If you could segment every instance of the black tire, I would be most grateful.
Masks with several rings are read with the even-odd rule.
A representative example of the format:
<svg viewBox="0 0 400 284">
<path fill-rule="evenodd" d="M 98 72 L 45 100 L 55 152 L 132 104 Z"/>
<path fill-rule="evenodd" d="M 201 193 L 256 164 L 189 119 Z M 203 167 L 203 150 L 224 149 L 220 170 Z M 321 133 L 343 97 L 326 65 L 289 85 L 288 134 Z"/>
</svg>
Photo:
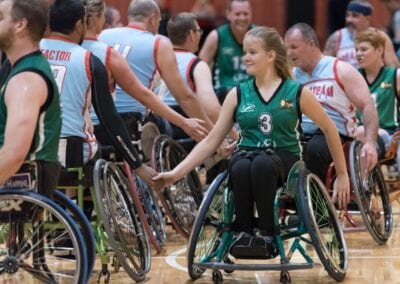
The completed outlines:
<svg viewBox="0 0 400 284">
<path fill-rule="evenodd" d="M 148 199 L 145 193 L 142 193 L 142 188 L 138 188 L 137 180 L 136 176 L 127 163 L 128 162 L 123 162 L 123 171 L 126 176 L 130 186 L 132 198 L 134 203 L 135 203 L 140 220 L 147 234 L 150 243 L 159 254 L 162 250 L 162 246 L 165 241 L 161 242 L 157 232 L 157 228 L 152 222 L 152 216 L 151 211 L 149 215 L 148 209 L 143 201 Z M 163 226 L 164 222 L 161 223 Z"/>
<path fill-rule="evenodd" d="M 93 271 L 96 255 L 96 248 L 94 232 L 92 227 L 90 223 L 85 215 L 76 203 L 71 200 L 67 195 L 58 190 L 53 190 L 53 200 L 65 210 L 72 219 L 76 222 L 84 240 L 86 245 L 86 254 L 88 258 L 88 279 L 89 279 Z"/>
<path fill-rule="evenodd" d="M 85 251 L 85 242 L 76 224 L 61 207 L 49 199 L 36 193 L 16 190 L 0 190 L 0 270 L 5 273 L 0 273 L 0 282 L 6 282 L 25 283 L 32 282 L 32 278 L 39 283 L 88 283 L 88 263 Z"/>
<path fill-rule="evenodd" d="M 202 187 L 197 173 L 194 169 L 186 177 L 167 187 L 165 187 L 159 195 L 166 212 L 175 228 L 178 232 L 186 238 L 188 238 L 197 214 L 197 212 L 203 198 Z M 157 171 L 162 172 L 171 170 L 183 160 L 187 155 L 186 151 L 183 148 L 178 142 L 165 135 L 158 136 L 154 143 L 152 163 L 153 161 L 153 166 Z"/>
<path fill-rule="evenodd" d="M 300 212 L 312 243 L 325 269 L 331 277 L 337 281 L 341 281 L 345 278 L 348 262 L 347 249 L 346 244 L 342 230 L 340 226 L 336 211 L 324 186 L 317 176 L 304 169 L 300 171 L 297 183 L 297 202 L 300 206 Z"/>
<path fill-rule="evenodd" d="M 96 194 L 97 204 L 103 205 L 96 209 L 102 220 L 104 228 L 107 232 L 108 242 L 113 249 L 115 254 L 119 260 L 126 273 L 134 280 L 139 282 L 144 280 L 146 272 L 150 271 L 151 261 L 151 254 L 147 236 L 139 217 L 135 203 L 133 202 L 132 193 L 126 178 L 119 168 L 112 163 L 100 159 L 96 162 L 94 170 L 94 183 Z"/>
<path fill-rule="evenodd" d="M 227 185 L 227 175 L 226 172 L 216 177 L 216 178 L 210 186 L 208 191 L 201 205 L 196 219 L 193 226 L 189 240 L 187 259 L 188 270 L 189 276 L 193 279 L 197 279 L 203 274 L 205 270 L 200 268 L 196 265 L 201 260 L 205 260 L 213 253 L 220 243 L 220 239 L 223 233 L 224 226 L 224 222 L 231 224 L 233 220 L 224 220 L 224 213 L 228 213 L 224 207 L 224 192 Z M 234 219 L 232 215 L 230 219 Z"/>
<path fill-rule="evenodd" d="M 391 236 L 393 227 L 393 215 L 388 193 L 379 164 L 375 166 L 372 170 L 367 173 L 363 170 L 363 166 L 360 160 L 360 152 L 362 145 L 362 143 L 358 141 L 353 141 L 350 147 L 349 163 L 351 180 L 352 182 L 355 199 L 360 210 L 361 215 L 368 230 L 375 241 L 379 244 L 385 244 Z"/>
<path fill-rule="evenodd" d="M 160 247 L 166 245 L 167 238 L 165 228 L 165 220 L 160 206 L 154 190 L 150 188 L 150 186 L 134 173 L 133 174 L 134 179 L 136 186 L 136 190 L 138 191 L 141 203 L 148 222 L 150 226 L 152 233 L 157 242 Z"/>
</svg>

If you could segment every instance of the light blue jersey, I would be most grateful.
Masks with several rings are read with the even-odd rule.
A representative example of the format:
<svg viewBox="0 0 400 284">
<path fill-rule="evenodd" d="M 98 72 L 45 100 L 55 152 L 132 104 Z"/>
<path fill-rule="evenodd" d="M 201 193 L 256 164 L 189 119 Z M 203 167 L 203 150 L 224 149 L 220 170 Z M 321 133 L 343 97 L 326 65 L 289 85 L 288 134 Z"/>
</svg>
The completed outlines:
<svg viewBox="0 0 400 284">
<path fill-rule="evenodd" d="M 161 39 L 161 36 L 157 36 L 134 25 L 129 25 L 126 27 L 107 29 L 100 34 L 98 39 L 112 47 L 122 55 L 127 61 L 133 71 L 142 84 L 151 90 L 155 82 L 156 74 L 158 70 L 156 62 L 157 51 L 158 45 Z M 134 112 L 140 112 L 145 115 L 146 109 L 142 104 L 127 94 L 117 85 L 116 88 L 116 108 L 119 113 Z"/>
<path fill-rule="evenodd" d="M 175 49 L 174 51 L 177 60 L 178 68 L 180 74 L 186 86 L 191 89 L 195 94 L 196 88 L 193 79 L 193 71 L 196 64 L 201 60 L 191 52 L 185 50 L 179 49 Z M 160 92 L 157 92 L 162 98 L 165 103 L 170 106 L 174 106 L 178 105 L 174 97 L 170 91 L 166 87 L 164 81 L 160 88 Z"/>
<path fill-rule="evenodd" d="M 40 45 L 40 49 L 49 62 L 52 70 L 61 96 L 62 116 L 62 126 L 60 138 L 64 138 L 72 136 L 83 138 L 85 140 L 84 147 L 84 162 L 92 158 L 97 150 L 97 145 L 90 116 L 91 100 L 91 87 L 92 79 L 89 62 L 90 52 L 73 42 L 64 37 L 58 36 L 52 36 L 41 40 Z M 62 164 L 65 156 L 65 146 L 60 142 L 59 154 Z"/>
<path fill-rule="evenodd" d="M 324 56 L 316 66 L 311 75 L 298 68 L 294 68 L 293 73 L 294 80 L 304 85 L 310 89 L 316 97 L 328 115 L 335 124 L 340 134 L 349 137 L 354 137 L 357 125 L 355 112 L 356 110 L 355 106 L 352 104 L 344 91 L 343 86 L 337 75 L 337 67 L 338 59 L 330 56 Z M 307 117 L 303 114 L 302 121 L 302 128 L 305 133 L 315 133 L 317 126 Z"/>
<path fill-rule="evenodd" d="M 82 42 L 81 46 L 88 50 L 94 55 L 100 59 L 100 60 L 104 65 L 109 75 L 109 79 L 110 91 L 112 94 L 115 88 L 112 79 L 111 75 L 110 66 L 111 47 L 104 43 L 99 41 L 95 38 L 84 38 L 86 39 Z M 96 125 L 100 123 L 100 122 L 95 112 L 93 106 L 91 109 L 91 118 L 94 125 Z"/>
</svg>

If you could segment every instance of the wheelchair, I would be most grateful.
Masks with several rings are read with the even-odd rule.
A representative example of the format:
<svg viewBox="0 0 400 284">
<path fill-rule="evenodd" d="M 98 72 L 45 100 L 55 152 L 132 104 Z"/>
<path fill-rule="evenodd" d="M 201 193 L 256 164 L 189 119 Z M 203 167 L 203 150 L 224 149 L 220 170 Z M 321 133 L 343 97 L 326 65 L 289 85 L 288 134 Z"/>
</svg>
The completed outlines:
<svg viewBox="0 0 400 284">
<path fill-rule="evenodd" d="M 392 142 L 386 151 L 385 156 L 382 161 L 380 161 L 381 166 L 384 178 L 386 184 L 388 189 L 390 202 L 397 200 L 396 201 L 400 202 L 400 152 L 399 141 L 392 141 Z M 400 133 L 397 130 L 393 135 Z"/>
<path fill-rule="evenodd" d="M 356 205 L 355 208 L 351 208 L 341 213 L 342 218 L 342 226 L 345 227 L 346 220 L 351 226 L 343 229 L 346 231 L 358 231 L 367 229 L 375 241 L 379 244 L 385 244 L 391 236 L 393 228 L 393 215 L 389 196 L 379 163 L 370 171 L 367 171 L 361 161 L 360 154 L 362 143 L 356 140 L 344 143 L 343 147 L 346 158 L 348 172 L 351 180 L 351 200 L 350 205 Z M 333 185 L 336 175 L 333 163 L 327 169 L 327 176 L 325 184 L 327 189 L 332 193 Z M 359 212 L 361 216 L 365 227 L 361 226 L 354 216 Z"/>
<path fill-rule="evenodd" d="M 170 220 L 175 230 L 183 236 L 183 237 L 188 238 L 197 214 L 198 209 L 202 200 L 203 196 L 202 188 L 198 174 L 194 169 L 185 178 L 178 181 L 169 186 L 163 188 L 158 194 L 160 200 L 166 213 Z M 154 142 L 152 156 L 152 165 L 158 172 L 162 172 L 171 170 L 176 166 L 188 155 L 179 142 L 166 135 L 159 135 Z"/>
<path fill-rule="evenodd" d="M 94 239 L 90 231 L 83 237 L 81 224 L 88 225 L 84 217 L 78 225 L 65 208 L 53 201 L 63 197 L 57 192 L 42 191 L 43 175 L 47 173 L 44 169 L 44 165 L 40 162 L 25 162 L 20 171 L 4 183 L 0 192 L 0 282 L 31 282 L 33 277 L 35 283 L 74 283 L 79 284 L 88 282 L 94 261 L 87 252 L 86 247 L 92 243 Z M 72 202 L 67 204 L 71 210 L 78 210 Z M 78 213 L 78 218 L 83 218 Z"/>
<path fill-rule="evenodd" d="M 58 188 L 65 190 L 76 196 L 76 203 L 84 210 L 85 189 L 89 189 L 90 199 L 94 206 L 95 216 L 90 217 L 90 228 L 84 230 L 95 233 L 95 243 L 88 243 L 87 248 L 88 255 L 96 255 L 96 250 L 100 257 L 102 268 L 98 275 L 98 282 L 104 277 L 104 282 L 109 283 L 111 275 L 107 267 L 110 262 L 110 252 L 113 252 L 112 262 L 115 272 L 118 272 L 121 266 L 134 281 L 143 281 L 151 265 L 151 257 L 148 239 L 137 211 L 137 206 L 134 202 L 129 184 L 121 170 L 112 163 L 99 158 L 94 165 L 89 163 L 83 167 L 82 153 L 76 152 L 78 156 L 70 159 L 61 174 Z M 80 226 L 82 233 L 84 227 L 75 211 L 68 209 L 71 215 Z M 66 202 L 69 197 L 55 199 L 63 207 L 68 208 Z M 75 149 L 83 149 L 80 141 Z"/>
<path fill-rule="evenodd" d="M 104 146 L 101 151 L 112 161 L 116 164 L 125 175 L 130 186 L 134 200 L 137 205 L 138 212 L 150 242 L 154 248 L 158 253 L 162 251 L 162 247 L 166 244 L 166 236 L 164 215 L 159 204 L 159 201 L 155 193 L 130 167 L 123 159 L 116 154 L 112 146 Z M 133 113 L 122 113 L 121 117 L 127 127 L 132 139 L 132 143 L 140 155 L 141 159 L 146 163 L 149 163 L 151 155 L 151 150 L 153 143 L 155 137 L 159 134 L 157 126 L 153 123 L 143 121 L 141 113 L 131 112 Z M 104 137 L 101 141 L 107 141 Z M 97 137 L 99 131 L 95 132 Z"/>
<path fill-rule="evenodd" d="M 323 184 L 316 175 L 309 172 L 302 161 L 298 161 L 293 166 L 283 187 L 278 189 L 274 202 L 274 217 L 275 229 L 274 244 L 280 258 L 280 263 L 251 264 L 247 262 L 234 263 L 230 254 L 230 249 L 233 239 L 232 225 L 234 220 L 233 195 L 228 185 L 228 173 L 220 174 L 211 184 L 202 202 L 190 236 L 187 253 L 187 264 L 189 276 L 194 280 L 202 276 L 207 268 L 212 270 L 212 279 L 215 284 L 223 282 L 222 270 L 229 274 L 236 270 L 269 270 L 280 271 L 280 282 L 285 283 L 291 282 L 289 271 L 294 270 L 313 268 L 316 264 L 310 255 L 310 247 L 313 247 L 327 273 L 337 281 L 342 281 L 345 277 L 348 264 L 348 259 L 346 243 L 335 209 Z M 303 258 L 305 263 L 291 263 L 291 259 L 296 250 Z M 294 222 L 288 222 L 288 215 L 297 216 Z"/>
<path fill-rule="evenodd" d="M 135 120 L 126 118 L 124 119 L 134 137 L 140 137 L 140 139 L 135 139 L 139 150 L 142 152 L 145 161 L 149 160 L 152 166 L 156 171 L 161 172 L 171 170 L 187 156 L 187 149 L 191 149 L 195 143 L 191 138 L 179 139 L 175 139 L 171 138 L 173 129 L 169 122 L 150 113 L 145 119 L 140 118 Z M 203 196 L 201 183 L 197 172 L 194 170 L 183 179 L 165 188 L 160 192 L 158 192 L 158 198 L 161 203 L 165 213 L 176 231 L 184 237 L 188 238 L 199 206 Z M 179 136 L 187 136 L 180 132 Z M 140 183 L 137 188 L 141 188 Z"/>
</svg>

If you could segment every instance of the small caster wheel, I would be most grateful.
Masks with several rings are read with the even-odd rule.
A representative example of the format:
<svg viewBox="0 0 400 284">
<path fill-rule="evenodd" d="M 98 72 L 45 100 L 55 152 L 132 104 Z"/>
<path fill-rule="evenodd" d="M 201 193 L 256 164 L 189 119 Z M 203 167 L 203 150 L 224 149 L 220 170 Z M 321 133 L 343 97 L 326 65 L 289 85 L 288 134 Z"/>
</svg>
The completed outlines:
<svg viewBox="0 0 400 284">
<path fill-rule="evenodd" d="M 119 259 L 114 255 L 113 257 L 112 264 L 113 268 L 114 266 L 114 272 L 118 273 L 120 269 L 121 266 L 120 263 Z"/>
<path fill-rule="evenodd" d="M 234 264 L 234 263 L 227 255 L 224 259 L 224 263 L 229 264 Z M 234 270 L 232 269 L 225 269 L 224 272 L 229 274 L 234 272 Z"/>
<path fill-rule="evenodd" d="M 213 283 L 218 284 L 223 282 L 223 278 L 222 273 L 218 270 L 214 270 L 212 274 L 212 277 Z"/>
<path fill-rule="evenodd" d="M 291 278 L 289 272 L 287 271 L 281 271 L 280 280 L 280 282 L 286 284 L 284 283 L 289 283 L 291 282 Z"/>
<path fill-rule="evenodd" d="M 102 268 L 98 275 L 97 283 L 102 283 L 106 284 L 109 283 L 110 277 L 110 273 L 107 267 L 107 264 L 103 264 L 102 267 Z"/>
</svg>

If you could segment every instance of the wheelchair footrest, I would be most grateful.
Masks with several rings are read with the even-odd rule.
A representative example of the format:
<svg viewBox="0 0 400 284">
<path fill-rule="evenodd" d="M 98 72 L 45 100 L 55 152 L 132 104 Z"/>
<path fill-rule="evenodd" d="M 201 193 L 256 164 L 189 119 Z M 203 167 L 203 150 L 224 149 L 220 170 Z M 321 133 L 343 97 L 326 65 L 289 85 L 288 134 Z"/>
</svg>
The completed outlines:
<svg viewBox="0 0 400 284">
<path fill-rule="evenodd" d="M 313 263 L 298 263 L 276 264 L 248 264 L 250 263 L 242 264 L 231 264 L 223 262 L 206 262 L 202 263 L 196 263 L 193 265 L 201 269 L 224 270 L 242 270 L 255 271 L 266 270 L 279 271 L 286 270 L 284 271 L 294 270 L 298 270 L 309 269 L 320 266 L 319 264 Z"/>
<path fill-rule="evenodd" d="M 230 251 L 231 255 L 236 258 L 245 259 L 270 259 L 275 257 L 278 255 L 278 251 L 273 242 L 273 237 L 269 236 L 252 236 L 242 231 L 233 242 L 231 246 Z"/>
</svg>

